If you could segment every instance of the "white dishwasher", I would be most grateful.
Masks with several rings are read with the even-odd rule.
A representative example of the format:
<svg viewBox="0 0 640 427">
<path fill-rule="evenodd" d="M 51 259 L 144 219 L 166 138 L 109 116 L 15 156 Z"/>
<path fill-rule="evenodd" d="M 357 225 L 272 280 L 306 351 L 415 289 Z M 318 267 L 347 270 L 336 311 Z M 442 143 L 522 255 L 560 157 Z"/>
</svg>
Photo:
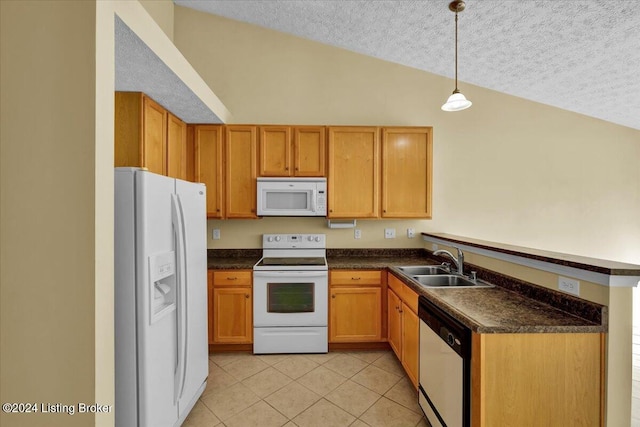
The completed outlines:
<svg viewBox="0 0 640 427">
<path fill-rule="evenodd" d="M 419 403 L 428 421 L 432 427 L 469 427 L 471 411 L 470 404 L 470 379 L 471 331 L 432 303 L 423 296 L 420 296 L 419 303 L 420 332 L 419 387 Z"/>
</svg>

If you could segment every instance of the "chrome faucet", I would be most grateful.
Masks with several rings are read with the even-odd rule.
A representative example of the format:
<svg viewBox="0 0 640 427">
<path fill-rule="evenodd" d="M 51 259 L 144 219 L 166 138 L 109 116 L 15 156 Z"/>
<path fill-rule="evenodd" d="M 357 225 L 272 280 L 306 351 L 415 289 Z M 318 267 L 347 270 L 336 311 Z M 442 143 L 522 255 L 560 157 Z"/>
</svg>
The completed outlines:
<svg viewBox="0 0 640 427">
<path fill-rule="evenodd" d="M 457 269 L 457 273 L 464 276 L 464 255 L 461 249 L 455 247 L 457 250 L 457 259 L 450 251 L 440 249 L 433 252 L 433 255 L 447 255 L 451 258 L 455 265 Z"/>
</svg>

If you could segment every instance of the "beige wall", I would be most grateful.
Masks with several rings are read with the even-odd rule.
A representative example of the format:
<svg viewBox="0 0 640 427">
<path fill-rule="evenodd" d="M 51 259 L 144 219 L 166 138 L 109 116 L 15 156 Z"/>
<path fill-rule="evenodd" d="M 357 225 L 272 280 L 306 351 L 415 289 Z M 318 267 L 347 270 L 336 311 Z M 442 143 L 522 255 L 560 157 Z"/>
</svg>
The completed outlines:
<svg viewBox="0 0 640 427">
<path fill-rule="evenodd" d="M 424 228 L 424 220 L 403 221 L 397 220 L 357 220 L 356 226 L 361 232 L 361 239 L 354 239 L 354 228 L 338 229 L 328 229 L 326 218 L 280 218 L 273 217 L 254 220 L 208 220 L 208 245 L 209 249 L 230 248 L 238 249 L 247 248 L 262 248 L 262 234 L 277 233 L 324 233 L 327 237 L 327 247 L 332 248 L 421 248 L 425 245 L 417 231 Z M 396 239 L 384 239 L 384 228 L 394 228 L 396 232 Z M 217 240 L 212 240 L 213 229 L 221 229 L 221 238 Z M 413 228 L 416 232 L 416 237 L 411 239 L 407 237 L 407 228 Z"/>
<path fill-rule="evenodd" d="M 180 7 L 175 7 L 174 42 L 232 113 L 235 123 L 394 125 L 434 126 L 433 220 L 414 222 L 418 231 L 438 231 L 497 242 L 640 264 L 640 167 L 640 131 L 462 83 L 459 87 L 475 103 L 471 109 L 455 113 L 444 113 L 439 108 L 452 90 L 453 81 L 425 72 Z M 266 219 L 253 221 L 209 221 L 209 247 L 258 247 L 262 232 L 313 230 L 327 232 L 329 247 L 389 246 L 414 246 L 418 241 L 380 239 L 385 224 L 362 220 L 363 240 L 355 241 L 351 230 L 327 230 L 318 219 L 297 220 Z M 631 307 L 622 303 L 630 289 L 616 290 L 585 287 L 585 297 L 600 302 L 607 301 L 618 312 L 612 317 L 609 337 L 608 426 L 629 425 L 630 397 L 626 378 L 630 378 L 630 335 L 626 327 L 631 318 Z M 211 228 L 221 228 L 221 241 L 211 240 Z M 405 224 L 394 221 L 399 236 Z M 551 288 L 554 278 L 539 278 Z"/>
<path fill-rule="evenodd" d="M 450 93 L 452 84 L 450 80 L 425 72 L 180 7 L 175 7 L 175 43 L 232 113 L 236 123 L 339 124 L 370 125 L 425 125 L 434 127 L 434 145 L 433 220 L 422 222 L 422 230 L 440 231 L 482 239 L 575 254 L 640 263 L 640 169 L 636 166 L 640 153 L 640 131 L 635 130 L 462 83 L 461 87 L 474 104 L 471 109 L 456 113 L 443 113 L 439 107 Z M 244 224 L 248 233 L 260 235 L 261 221 Z M 357 247 L 358 242 L 346 237 L 340 244 Z M 230 221 L 221 228 L 235 227 Z"/>
<path fill-rule="evenodd" d="M 138 0 L 142 5 L 150 16 L 153 18 L 169 39 L 173 41 L 174 35 L 174 4 L 172 0 Z"/>
<path fill-rule="evenodd" d="M 105 181 L 97 176 L 96 156 L 103 154 L 96 147 L 96 33 L 96 2 L 10 2 L 2 1 L 0 5 L 1 27 L 1 182 L 0 224 L 1 230 L 1 355 L 0 401 L 5 402 L 59 403 L 76 406 L 78 402 L 96 403 L 98 397 L 108 397 L 110 378 L 105 378 L 96 371 L 108 365 L 113 346 L 108 341 L 96 350 L 96 329 L 109 330 L 107 323 L 96 317 L 96 283 L 112 275 L 112 264 L 98 265 L 95 257 L 101 253 L 95 248 L 109 239 L 95 231 L 105 225 L 105 235 L 112 228 L 101 222 L 110 217 L 110 213 L 96 214 L 96 201 Z M 4 426 L 84 426 L 99 423 L 98 417 L 88 414 L 64 415 L 39 413 L 26 415 L 0 413 L 0 423 Z M 100 206 L 109 210 L 107 203 Z"/>
</svg>

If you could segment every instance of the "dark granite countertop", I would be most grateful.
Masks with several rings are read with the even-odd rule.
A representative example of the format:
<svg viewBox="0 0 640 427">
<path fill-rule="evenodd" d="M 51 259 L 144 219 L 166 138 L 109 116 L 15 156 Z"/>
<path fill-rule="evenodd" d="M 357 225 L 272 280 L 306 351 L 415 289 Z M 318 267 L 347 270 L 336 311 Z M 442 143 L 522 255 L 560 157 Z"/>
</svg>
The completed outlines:
<svg viewBox="0 0 640 427">
<path fill-rule="evenodd" d="M 427 249 L 327 249 L 329 269 L 388 269 L 419 294 L 424 296 L 475 332 L 482 333 L 598 333 L 607 331 L 607 307 L 468 264 L 469 269 L 478 270 L 478 277 L 495 285 L 491 288 L 440 289 L 423 287 L 400 271 L 396 266 L 439 264 L 446 259 L 434 256 Z M 208 264 L 210 269 L 251 269 L 260 258 L 261 249 L 244 250 L 209 250 Z"/>
<path fill-rule="evenodd" d="M 220 270 L 235 269 L 252 269 L 255 264 L 259 261 L 262 255 L 262 249 L 208 249 L 208 269 Z"/>
<path fill-rule="evenodd" d="M 394 267 L 390 267 L 391 271 L 406 284 L 420 295 L 424 295 L 429 300 L 475 332 L 480 333 L 592 333 L 607 332 L 605 307 L 584 300 L 576 307 L 572 307 L 572 311 L 579 311 L 583 304 L 588 308 L 582 312 L 582 316 L 559 309 L 547 303 L 512 291 L 497 285 L 490 288 L 465 288 L 461 289 L 451 288 L 444 289 L 423 287 Z"/>
</svg>

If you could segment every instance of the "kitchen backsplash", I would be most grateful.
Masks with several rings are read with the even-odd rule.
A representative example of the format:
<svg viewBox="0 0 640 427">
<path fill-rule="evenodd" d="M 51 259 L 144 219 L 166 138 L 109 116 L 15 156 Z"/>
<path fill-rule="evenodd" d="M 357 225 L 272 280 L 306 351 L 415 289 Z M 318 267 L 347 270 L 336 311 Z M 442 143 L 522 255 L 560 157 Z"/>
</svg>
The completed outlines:
<svg viewBox="0 0 640 427">
<path fill-rule="evenodd" d="M 430 230 L 431 221 L 427 220 L 357 220 L 356 228 L 328 228 L 326 218 L 273 217 L 254 220 L 208 220 L 207 243 L 209 249 L 229 249 L 262 248 L 262 234 L 277 233 L 322 233 L 327 235 L 327 248 L 424 248 L 424 242 L 420 236 L 421 232 Z M 395 233 L 395 238 L 385 238 L 385 229 L 392 229 Z M 414 237 L 408 238 L 408 229 L 414 230 Z M 219 230 L 219 239 L 214 239 L 214 230 Z M 355 238 L 355 230 L 360 230 L 360 239 Z"/>
</svg>

